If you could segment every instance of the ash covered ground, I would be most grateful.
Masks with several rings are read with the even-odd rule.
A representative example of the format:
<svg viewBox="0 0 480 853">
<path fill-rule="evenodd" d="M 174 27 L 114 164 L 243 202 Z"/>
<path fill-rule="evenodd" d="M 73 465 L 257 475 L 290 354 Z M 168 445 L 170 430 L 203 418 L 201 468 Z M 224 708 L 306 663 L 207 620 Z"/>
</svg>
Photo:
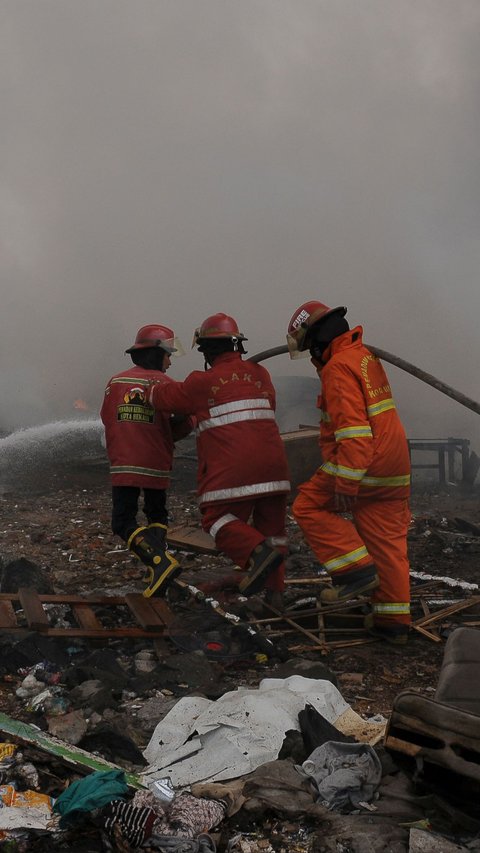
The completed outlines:
<svg viewBox="0 0 480 853">
<path fill-rule="evenodd" d="M 110 531 L 110 491 L 107 467 L 99 453 L 86 461 L 79 459 L 69 463 L 53 455 L 19 473 L 5 487 L 2 498 L 1 555 L 4 564 L 23 556 L 39 565 L 48 577 L 54 592 L 87 594 L 93 590 L 109 592 L 143 590 L 143 568 Z M 480 526 L 480 506 L 478 489 L 466 493 L 454 485 L 444 490 L 416 483 L 412 498 L 413 520 L 409 545 L 412 571 L 441 578 L 446 577 L 477 585 L 480 575 L 480 537 L 476 542 L 470 531 L 460 531 L 455 524 L 455 518 Z M 402 687 L 434 687 L 441 661 L 443 645 L 429 642 L 413 632 L 408 646 L 400 650 L 376 643 L 345 650 L 337 650 L 320 658 L 337 673 L 346 699 L 361 713 L 388 713 L 394 696 Z M 187 444 L 181 451 L 175 465 L 175 477 L 170 494 L 169 505 L 172 525 L 200 524 L 195 498 L 195 462 L 188 458 L 192 447 Z M 186 579 L 194 583 L 213 579 L 233 569 L 224 558 L 181 553 L 180 558 L 184 566 Z M 291 579 L 311 575 L 317 564 L 293 520 L 289 515 L 290 555 L 288 561 L 288 575 Z M 289 604 L 296 598 L 315 594 L 315 589 L 301 587 L 288 590 Z M 464 591 L 441 586 L 434 592 L 437 597 L 463 597 Z M 457 624 L 455 620 L 445 627 L 445 634 Z M 258 672 L 259 679 L 266 675 L 263 667 Z M 298 638 L 291 638 L 291 646 L 298 644 Z M 461 614 L 457 623 L 465 624 Z"/>
<path fill-rule="evenodd" d="M 9 659 L 10 639 L 3 634 L 3 662 L 0 686 L 0 709 L 16 719 L 32 722 L 134 771 L 142 765 L 141 752 L 148 742 L 156 722 L 165 715 L 181 696 L 200 695 L 215 699 L 240 685 L 255 687 L 265 676 L 284 677 L 297 669 L 277 660 L 257 663 L 254 655 L 238 655 L 233 659 L 204 660 L 201 666 L 185 644 L 190 615 L 187 606 L 177 608 L 177 632 L 183 640 L 149 640 L 75 641 L 83 665 L 60 658 L 73 641 L 55 640 L 69 712 L 68 732 L 62 729 L 63 716 L 43 707 L 35 708 L 15 693 L 24 678 L 27 661 Z M 15 449 L 15 465 L 3 482 L 0 553 L 3 569 L 2 585 L 4 592 L 12 581 L 6 566 L 22 557 L 37 567 L 14 577 L 13 582 L 36 585 L 40 592 L 79 594 L 112 594 L 143 590 L 143 569 L 110 531 L 110 490 L 107 467 L 98 446 L 97 426 L 81 428 L 80 449 L 69 460 L 54 441 L 29 455 Z M 315 666 L 324 665 L 331 671 L 345 700 L 366 719 L 378 713 L 388 717 L 396 694 L 408 687 L 432 696 L 438 678 L 446 636 L 459 625 L 474 624 L 479 618 L 474 608 L 442 621 L 438 644 L 413 631 L 406 647 L 396 648 L 377 642 L 323 651 L 313 649 L 309 640 L 292 629 L 281 638 L 291 659 L 306 666 L 305 675 L 315 677 Z M 415 583 L 431 576 L 440 580 L 426 596 L 430 607 L 474 593 L 480 572 L 480 509 L 478 489 L 466 493 L 454 485 L 444 489 L 416 484 L 412 499 L 413 518 L 410 536 L 410 558 Z M 302 828 L 302 823 L 266 818 L 241 828 L 244 847 L 238 850 L 363 850 L 362 846 L 323 846 Z M 175 477 L 169 500 L 172 526 L 200 524 L 195 498 L 195 460 L 191 458 L 192 447 L 188 443 L 180 449 L 175 466 Z M 196 584 L 232 572 L 232 565 L 220 557 L 183 552 L 178 555 L 184 567 L 186 579 Z M 289 516 L 290 553 L 288 559 L 288 576 L 292 581 L 315 574 L 318 568 L 293 519 Z M 82 678 L 93 678 L 112 665 L 114 659 L 123 663 L 124 675 L 113 672 L 113 677 L 95 697 L 81 695 Z M 318 588 L 292 583 L 288 587 L 287 604 L 294 608 L 296 600 L 315 596 Z M 366 847 L 372 850 L 407 850 L 400 840 L 399 846 Z M 68 612 L 61 609 L 50 618 L 68 622 Z M 413 616 L 423 615 L 417 599 Z M 129 625 L 127 612 L 118 617 Z M 61 771 L 53 769 L 52 778 L 58 779 Z M 468 586 L 451 585 L 450 578 Z M 88 846 L 69 849 L 104 849 Z M 239 826 L 230 825 L 230 836 Z"/>
<path fill-rule="evenodd" d="M 93 591 L 142 591 L 144 571 L 138 561 L 126 551 L 110 529 L 110 491 L 106 466 L 99 463 L 88 465 L 80 463 L 68 470 L 43 473 L 26 489 L 21 482 L 2 496 L 2 558 L 4 564 L 19 557 L 26 557 L 44 569 L 55 592 L 88 594 Z M 480 574 L 480 541 L 471 536 L 462 537 L 452 519 L 459 518 L 480 526 L 480 505 L 478 492 L 463 493 L 456 487 L 441 491 L 430 487 L 427 492 L 417 485 L 412 498 L 413 523 L 410 538 L 411 572 L 479 584 Z M 426 688 L 435 685 L 444 648 L 412 632 L 408 646 L 400 650 L 377 643 L 333 652 L 320 658 L 345 681 L 343 691 L 346 699 L 361 713 L 388 713 L 395 694 L 404 687 Z M 181 461 L 176 466 L 177 478 L 170 494 L 169 505 L 172 525 L 200 524 L 193 487 L 193 465 Z M 185 578 L 194 583 L 217 578 L 221 572 L 232 572 L 232 565 L 220 557 L 183 554 L 179 556 L 185 568 Z M 290 516 L 289 533 L 293 552 L 288 559 L 288 578 L 311 576 L 315 560 Z M 315 594 L 315 588 L 302 587 L 288 593 L 289 602 Z M 465 594 L 460 587 L 454 593 L 449 586 L 439 590 L 443 597 L 461 597 Z M 351 673 L 362 674 L 354 679 L 354 689 L 349 685 Z M 303 656 L 319 659 L 318 653 L 302 652 Z M 445 628 L 465 623 L 462 617 Z M 259 680 L 266 675 L 263 667 L 258 673 Z M 455 531 L 453 537 L 448 534 L 448 525 Z M 298 638 L 291 645 L 298 645 Z"/>
</svg>

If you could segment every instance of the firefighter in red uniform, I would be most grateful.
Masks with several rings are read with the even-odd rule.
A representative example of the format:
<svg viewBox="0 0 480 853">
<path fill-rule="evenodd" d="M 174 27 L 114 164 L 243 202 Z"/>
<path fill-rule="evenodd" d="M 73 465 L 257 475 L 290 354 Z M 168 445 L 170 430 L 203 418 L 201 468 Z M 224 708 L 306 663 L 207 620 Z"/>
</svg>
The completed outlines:
<svg viewBox="0 0 480 853">
<path fill-rule="evenodd" d="M 163 376 L 151 389 L 149 399 L 156 410 L 177 412 L 197 417 L 198 493 L 203 527 L 215 540 L 217 547 L 246 572 L 239 585 L 240 591 L 249 596 L 266 586 L 271 601 L 278 604 L 284 585 L 284 572 L 286 499 L 290 488 L 286 456 L 275 418 L 275 392 L 268 371 L 261 366 L 243 359 L 245 335 L 240 333 L 236 321 L 231 317 L 220 313 L 206 319 L 195 333 L 194 343 L 205 358 L 205 371 L 192 372 L 184 382 L 165 382 Z"/>
<path fill-rule="evenodd" d="M 406 643 L 410 621 L 409 564 L 407 554 L 407 535 L 410 519 L 409 505 L 410 465 L 407 439 L 396 409 L 388 379 L 380 362 L 362 343 L 362 327 L 358 326 L 351 330 L 345 318 L 346 307 L 331 308 L 313 300 L 300 306 L 289 322 L 287 340 L 292 358 L 308 351 L 323 385 L 320 400 L 320 441 L 323 463 L 310 480 L 302 485 L 293 506 L 293 513 L 317 557 L 331 576 L 332 586 L 321 592 L 324 603 L 344 601 L 363 593 L 372 592 L 372 614 L 365 620 L 369 631 L 395 644 Z M 353 522 L 344 517 L 343 513 L 352 514 Z"/>
<path fill-rule="evenodd" d="M 111 378 L 106 388 L 101 417 L 105 427 L 106 444 L 112 484 L 112 531 L 120 536 L 149 569 L 148 585 L 143 594 L 147 597 L 163 594 L 167 586 L 180 571 L 179 564 L 166 549 L 167 522 L 166 491 L 169 483 L 173 457 L 174 442 L 191 432 L 193 421 L 164 412 L 155 412 L 147 398 L 148 386 L 160 374 L 165 383 L 173 382 L 165 376 L 172 354 L 181 354 L 180 347 L 171 329 L 160 325 L 146 325 L 138 331 L 135 342 L 126 352 L 130 354 L 135 366 Z M 144 498 L 144 511 L 149 526 L 139 525 L 137 521 L 138 503 L 142 489 Z"/>
</svg>

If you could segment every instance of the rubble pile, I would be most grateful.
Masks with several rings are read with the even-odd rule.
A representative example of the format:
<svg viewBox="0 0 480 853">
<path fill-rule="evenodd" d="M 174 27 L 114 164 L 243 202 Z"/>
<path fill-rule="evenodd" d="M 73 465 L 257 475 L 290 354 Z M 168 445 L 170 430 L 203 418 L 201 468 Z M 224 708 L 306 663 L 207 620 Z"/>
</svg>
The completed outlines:
<svg viewBox="0 0 480 853">
<path fill-rule="evenodd" d="M 474 808 L 448 792 L 461 789 L 457 781 L 440 789 L 420 773 L 414 753 L 426 747 L 413 738 L 409 756 L 398 749 L 398 732 L 383 733 L 399 695 L 406 690 L 434 705 L 447 642 L 459 628 L 475 631 L 480 624 L 477 573 L 480 544 L 480 513 L 474 499 L 445 494 L 415 496 L 411 540 L 414 628 L 407 646 L 399 650 L 370 640 L 363 630 L 363 608 L 346 608 L 330 620 L 318 616 L 318 591 L 324 579 L 291 518 L 289 522 L 290 546 L 285 616 L 265 607 L 259 599 L 244 603 L 226 599 L 245 621 L 273 641 L 274 651 L 267 655 L 199 606 L 180 599 L 169 602 L 176 619 L 162 636 L 104 639 L 53 635 L 30 630 L 18 600 L 12 602 L 19 631 L 0 633 L 0 850 L 154 851 L 266 853 L 273 851 L 327 853 L 480 850 L 480 824 Z M 88 490 L 65 490 L 45 495 L 3 495 L 0 608 L 19 587 L 33 588 L 41 596 L 122 595 L 141 590 L 143 570 L 110 534 L 110 497 L 103 485 L 91 484 Z M 188 581 L 198 586 L 235 571 L 221 556 L 186 550 L 179 553 Z M 174 525 L 195 524 L 197 517 L 194 495 L 177 492 L 170 499 Z M 67 630 L 74 622 L 70 606 L 52 601 L 43 605 L 53 631 Z M 98 606 L 96 613 L 104 626 L 135 624 L 131 611 Z"/>
</svg>

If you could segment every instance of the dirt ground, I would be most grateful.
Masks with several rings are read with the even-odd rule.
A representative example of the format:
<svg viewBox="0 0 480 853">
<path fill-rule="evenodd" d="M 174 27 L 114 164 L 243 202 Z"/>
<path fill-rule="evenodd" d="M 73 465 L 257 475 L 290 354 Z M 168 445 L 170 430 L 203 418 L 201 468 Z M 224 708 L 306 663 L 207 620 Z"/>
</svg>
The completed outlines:
<svg viewBox="0 0 480 853">
<path fill-rule="evenodd" d="M 30 722 L 136 772 L 160 712 L 163 717 L 180 696 L 199 693 L 213 699 L 241 685 L 255 687 L 266 676 L 283 677 L 301 671 L 316 678 L 323 677 L 325 665 L 347 702 L 364 718 L 389 715 L 396 694 L 409 687 L 431 696 L 436 686 L 447 636 L 460 624 L 480 625 L 478 606 L 441 620 L 435 641 L 412 629 L 407 646 L 393 647 L 366 637 L 361 607 L 335 633 L 327 634 L 328 650 L 322 649 L 291 626 L 268 623 L 277 652 L 282 644 L 286 655 L 259 660 L 251 649 L 232 658 L 221 657 L 211 662 L 189 654 L 204 634 L 205 614 L 191 603 L 171 602 L 177 618 L 169 639 L 104 640 L 55 640 L 55 650 L 71 661 L 66 668 L 59 662 L 60 691 L 67 699 L 90 683 L 89 667 L 118 666 L 114 673 L 103 671 L 108 699 L 85 719 L 78 699 L 74 704 L 75 727 L 81 725 L 74 741 L 71 728 L 62 734 L 62 717 L 42 709 L 35 711 L 15 693 L 26 674 L 17 662 L 11 635 L 0 633 L 0 710 L 20 721 Z M 110 530 L 110 489 L 106 464 L 99 460 L 67 465 L 53 458 L 45 464 L 17 469 L 23 474 L 3 486 L 1 495 L 0 562 L 2 591 L 12 591 L 8 565 L 22 557 L 34 564 L 20 579 L 23 586 L 36 581 L 38 592 L 119 594 L 143 590 L 143 569 Z M 480 489 L 465 493 L 458 487 L 415 486 L 412 501 L 412 522 L 409 538 L 413 590 L 412 615 L 414 619 L 476 594 L 480 567 Z M 226 849 L 235 835 L 240 839 L 232 849 L 248 853 L 387 853 L 403 853 L 409 848 L 410 831 L 390 809 L 394 800 L 379 798 L 386 814 L 332 815 L 319 824 L 276 816 L 233 818 L 224 822 L 217 840 L 218 849 Z M 295 620 L 297 609 L 315 608 L 320 569 L 290 514 L 286 604 L 289 617 Z M 178 459 L 169 504 L 172 526 L 200 524 L 194 490 L 194 464 L 187 454 Z M 234 567 L 222 557 L 178 551 L 186 579 L 198 585 L 232 572 Z M 76 840 L 59 838 L 55 849 L 88 852 L 100 849 L 96 828 L 86 827 Z M 63 770 L 50 764 L 41 782 L 60 789 Z M 154 661 L 155 672 L 134 675 L 139 655 Z M 450 811 L 445 822 L 441 816 L 433 828 L 450 836 Z M 316 614 L 301 623 L 306 629 L 319 630 Z M 118 611 L 122 624 L 132 618 L 125 606 Z M 17 849 L 51 850 L 39 838 L 39 847 L 24 846 Z M 129 673 L 128 682 L 117 662 L 125 664 Z M 75 667 L 76 647 L 84 664 Z M 399 774 L 400 784 L 408 784 L 405 775 Z M 417 585 L 428 584 L 420 595 Z M 318 581 L 299 584 L 306 577 Z M 59 623 L 69 616 L 59 612 Z M 460 823 L 457 838 L 464 834 Z"/>
<path fill-rule="evenodd" d="M 21 483 L 5 492 L 0 501 L 2 512 L 0 553 L 4 564 L 19 557 L 26 557 L 45 569 L 56 592 L 87 593 L 92 591 L 141 590 L 143 571 L 110 530 L 110 496 L 107 472 L 104 465 L 91 465 L 44 475 L 28 485 Z M 311 649 L 300 654 L 305 659 L 320 660 L 336 674 L 344 697 L 361 715 L 388 714 L 396 694 L 407 686 L 431 693 L 435 687 L 443 653 L 444 641 L 450 630 L 467 618 L 461 614 L 442 628 L 442 642 L 436 643 L 413 631 L 406 647 L 396 648 L 377 642 L 329 651 L 326 655 Z M 443 491 L 416 486 L 412 500 L 413 519 L 410 540 L 411 570 L 438 577 L 448 577 L 477 584 L 480 573 L 480 538 L 460 535 L 454 518 L 480 525 L 479 491 L 465 493 L 455 486 Z M 170 508 L 173 525 L 198 523 L 199 518 L 192 487 L 191 467 L 188 462 L 177 466 L 177 482 L 170 495 Z M 211 578 L 231 569 L 221 557 L 180 555 L 192 583 Z M 288 527 L 293 550 L 288 563 L 290 577 L 310 575 L 316 564 L 291 518 Z M 269 673 L 273 666 L 248 667 L 240 678 L 253 684 Z M 470 593 L 439 584 L 434 595 L 441 599 L 461 598 Z M 315 588 L 290 586 L 289 601 L 315 594 Z M 285 638 L 290 649 L 300 644 L 309 645 L 307 639 L 290 635 Z M 415 604 L 413 617 L 421 616 L 420 604 Z M 226 663 L 227 676 L 233 665 Z M 238 684 L 238 670 L 234 676 Z"/>
</svg>

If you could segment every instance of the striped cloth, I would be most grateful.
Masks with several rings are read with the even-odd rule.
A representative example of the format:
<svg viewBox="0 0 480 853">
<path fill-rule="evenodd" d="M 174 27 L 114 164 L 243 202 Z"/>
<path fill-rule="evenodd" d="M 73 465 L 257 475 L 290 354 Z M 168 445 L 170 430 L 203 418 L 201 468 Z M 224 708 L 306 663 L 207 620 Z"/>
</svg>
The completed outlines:
<svg viewBox="0 0 480 853">
<path fill-rule="evenodd" d="M 205 831 L 221 823 L 227 810 L 224 802 L 198 798 L 184 792 L 175 797 L 167 813 L 163 810 L 162 803 L 148 790 L 137 791 L 132 801 L 126 803 L 119 800 L 112 802 L 102 810 L 101 815 L 104 830 L 113 840 L 116 830 L 120 829 L 122 837 L 134 849 L 164 851 L 171 853 L 214 853 L 215 845 Z"/>
</svg>

